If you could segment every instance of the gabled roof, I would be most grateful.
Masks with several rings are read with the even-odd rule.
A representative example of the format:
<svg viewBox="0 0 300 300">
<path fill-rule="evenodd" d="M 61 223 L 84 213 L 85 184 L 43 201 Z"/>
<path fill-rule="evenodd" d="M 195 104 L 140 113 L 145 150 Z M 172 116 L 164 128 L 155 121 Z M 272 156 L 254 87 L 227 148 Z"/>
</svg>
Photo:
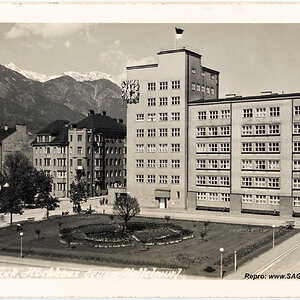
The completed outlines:
<svg viewBox="0 0 300 300">
<path fill-rule="evenodd" d="M 62 130 L 65 126 L 65 124 L 67 124 L 70 122 L 67 120 L 56 120 L 51 123 L 38 132 L 37 133 L 38 135 L 45 134 L 49 134 L 56 136 L 54 135 L 59 135 Z"/>
<path fill-rule="evenodd" d="M 16 128 L 9 128 L 6 130 L 3 128 L 4 129 L 0 129 L 0 142 L 1 142 L 6 138 L 12 134 L 16 131 Z"/>
<path fill-rule="evenodd" d="M 122 138 L 126 136 L 126 127 L 125 125 L 118 122 L 114 119 L 108 116 L 99 114 L 92 114 L 87 117 L 76 124 L 78 129 L 79 128 L 85 128 L 90 129 L 98 133 L 102 133 L 104 137 L 117 137 Z"/>
</svg>

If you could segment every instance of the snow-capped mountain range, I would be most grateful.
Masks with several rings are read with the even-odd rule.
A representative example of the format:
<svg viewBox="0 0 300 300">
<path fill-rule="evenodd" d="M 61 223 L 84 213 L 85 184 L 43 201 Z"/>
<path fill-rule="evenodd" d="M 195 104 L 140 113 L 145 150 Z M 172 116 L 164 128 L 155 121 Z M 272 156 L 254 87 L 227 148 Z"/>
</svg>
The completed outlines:
<svg viewBox="0 0 300 300">
<path fill-rule="evenodd" d="M 71 77 L 77 81 L 81 82 L 88 81 L 93 81 L 101 79 L 106 79 L 120 86 L 120 83 L 116 82 L 111 75 L 101 72 L 97 71 L 93 71 L 83 74 L 78 72 L 68 71 L 60 75 L 52 75 L 50 76 L 31 71 L 25 70 L 18 68 L 15 64 L 11 63 L 10 63 L 5 65 L 5 67 L 17 72 L 21 74 L 27 78 L 33 80 L 38 81 L 43 83 L 50 80 L 64 76 L 68 76 Z"/>
</svg>

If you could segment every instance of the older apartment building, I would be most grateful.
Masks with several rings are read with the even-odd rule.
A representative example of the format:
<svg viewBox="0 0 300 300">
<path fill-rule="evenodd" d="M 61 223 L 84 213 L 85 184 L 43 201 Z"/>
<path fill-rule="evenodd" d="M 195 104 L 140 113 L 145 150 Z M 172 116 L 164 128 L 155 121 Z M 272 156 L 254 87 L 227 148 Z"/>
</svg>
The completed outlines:
<svg viewBox="0 0 300 300">
<path fill-rule="evenodd" d="M 56 120 L 37 133 L 37 139 L 32 143 L 33 149 L 34 166 L 38 169 L 44 170 L 48 175 L 53 177 L 53 181 L 52 192 L 58 197 L 68 197 L 72 181 L 74 181 L 76 174 L 81 173 L 87 179 L 89 194 L 91 196 L 96 196 L 105 193 L 109 186 L 124 186 L 126 183 L 124 177 L 124 141 L 126 134 L 126 127 L 121 120 L 116 120 L 106 115 L 106 113 L 100 114 L 96 114 L 91 110 L 88 117 L 75 124 L 71 124 L 65 120 Z"/>
<path fill-rule="evenodd" d="M 219 72 L 201 66 L 201 55 L 185 48 L 158 52 L 158 64 L 127 67 L 128 80 L 123 84 L 124 96 L 128 103 L 127 163 L 127 191 L 138 198 L 142 206 L 165 208 L 172 207 L 219 211 L 226 213 L 253 213 L 285 216 L 300 215 L 300 94 L 274 94 L 245 97 L 218 98 Z"/>
</svg>

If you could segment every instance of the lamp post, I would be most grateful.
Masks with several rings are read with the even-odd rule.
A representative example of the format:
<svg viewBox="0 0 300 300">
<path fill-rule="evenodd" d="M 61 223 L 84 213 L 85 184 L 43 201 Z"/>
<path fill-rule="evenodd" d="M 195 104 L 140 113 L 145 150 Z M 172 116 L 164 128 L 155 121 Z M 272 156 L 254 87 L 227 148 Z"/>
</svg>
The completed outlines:
<svg viewBox="0 0 300 300">
<path fill-rule="evenodd" d="M 275 230 L 276 226 L 274 225 L 272 225 L 273 233 L 273 249 L 275 246 Z"/>
<path fill-rule="evenodd" d="M 234 270 L 236 273 L 237 267 L 237 251 L 234 251 Z"/>
<path fill-rule="evenodd" d="M 20 246 L 21 244 L 20 253 L 20 257 L 22 258 L 23 257 L 22 252 L 22 247 L 23 245 L 22 244 L 23 232 L 20 232 L 20 239 L 21 243 Z"/>
<path fill-rule="evenodd" d="M 223 276 L 223 256 L 224 248 L 221 248 L 220 249 L 219 248 L 221 257 L 220 264 L 220 277 L 222 280 Z"/>
</svg>

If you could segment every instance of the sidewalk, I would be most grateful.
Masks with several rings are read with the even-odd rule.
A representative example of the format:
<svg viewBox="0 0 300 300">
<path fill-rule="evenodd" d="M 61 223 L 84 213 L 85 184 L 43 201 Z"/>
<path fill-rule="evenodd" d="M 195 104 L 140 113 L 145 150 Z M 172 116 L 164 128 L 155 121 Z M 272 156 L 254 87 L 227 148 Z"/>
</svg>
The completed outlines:
<svg viewBox="0 0 300 300">
<path fill-rule="evenodd" d="M 225 275 L 225 279 L 230 280 L 235 280 L 244 279 L 246 273 L 250 273 L 251 275 L 260 273 L 260 271 L 263 271 L 264 267 L 268 265 L 281 256 L 287 254 L 290 250 L 298 245 L 298 243 L 300 247 L 300 232 L 292 237 L 285 241 L 259 256 L 255 258 L 239 268 L 238 268 L 237 272 L 232 273 L 226 276 Z"/>
</svg>

